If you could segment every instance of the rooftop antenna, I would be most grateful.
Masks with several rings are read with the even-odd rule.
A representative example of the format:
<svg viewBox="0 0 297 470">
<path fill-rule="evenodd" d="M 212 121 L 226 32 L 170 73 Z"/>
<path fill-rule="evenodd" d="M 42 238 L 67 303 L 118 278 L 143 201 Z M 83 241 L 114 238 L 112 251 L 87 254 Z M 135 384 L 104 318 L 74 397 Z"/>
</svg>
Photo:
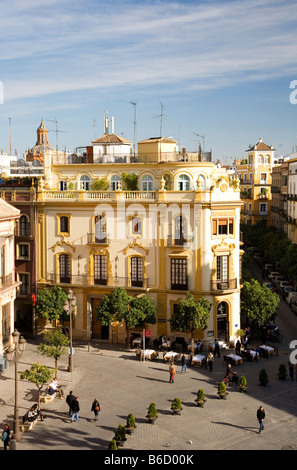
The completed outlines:
<svg viewBox="0 0 297 470">
<path fill-rule="evenodd" d="M 56 127 L 55 131 L 52 132 L 55 132 L 56 134 L 56 152 L 58 152 L 58 133 L 61 132 L 68 132 L 66 131 L 62 131 L 58 129 L 58 122 L 55 118 L 55 120 L 47 120 L 50 122 L 54 122 Z M 51 131 L 53 130 L 49 130 Z"/>
<path fill-rule="evenodd" d="M 163 116 L 165 116 L 164 111 L 165 108 L 161 101 L 160 100 L 161 109 L 161 113 L 160 115 L 154 116 L 154 118 L 159 117 L 160 117 L 160 137 L 162 137 L 162 128 L 163 120 Z"/>
<path fill-rule="evenodd" d="M 134 146 L 133 144 L 134 150 L 134 156 L 135 158 L 136 150 L 136 102 L 130 102 L 134 107 L 134 122 L 133 120 L 134 128 Z"/>
<path fill-rule="evenodd" d="M 10 155 L 12 155 L 12 151 L 11 136 L 11 122 L 12 118 L 8 118 L 9 120 L 9 134 L 10 150 Z"/>
</svg>

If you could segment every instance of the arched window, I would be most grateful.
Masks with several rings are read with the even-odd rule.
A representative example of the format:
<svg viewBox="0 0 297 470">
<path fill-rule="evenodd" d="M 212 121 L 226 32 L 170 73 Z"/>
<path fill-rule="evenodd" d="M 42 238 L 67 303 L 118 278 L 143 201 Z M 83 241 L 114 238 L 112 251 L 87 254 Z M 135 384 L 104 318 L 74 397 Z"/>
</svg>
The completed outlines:
<svg viewBox="0 0 297 470">
<path fill-rule="evenodd" d="M 95 216 L 95 243 L 106 243 L 107 234 L 106 233 L 106 217 L 103 215 L 97 215 L 99 216 Z"/>
<path fill-rule="evenodd" d="M 153 189 L 153 178 L 149 175 L 147 175 L 143 177 L 142 182 L 142 190 L 145 191 L 152 191 Z"/>
<path fill-rule="evenodd" d="M 201 190 L 203 190 L 203 192 L 206 188 L 206 180 L 204 176 L 200 174 L 197 179 L 200 182 L 201 186 Z"/>
<path fill-rule="evenodd" d="M 19 235 L 22 236 L 30 236 L 30 223 L 28 218 L 26 215 L 22 215 L 20 218 L 19 223 Z"/>
<path fill-rule="evenodd" d="M 81 189 L 85 190 L 89 190 L 90 188 L 90 179 L 87 175 L 83 175 L 80 179 L 80 185 Z"/>
<path fill-rule="evenodd" d="M 264 159 L 263 155 L 258 155 L 258 164 L 263 164 L 264 163 Z"/>
<path fill-rule="evenodd" d="M 264 163 L 267 164 L 271 163 L 270 162 L 270 155 L 268 154 L 266 155 L 265 156 Z"/>
<path fill-rule="evenodd" d="M 111 181 L 110 186 L 111 191 L 116 191 L 118 188 L 118 184 L 119 182 L 119 187 L 121 187 L 121 179 L 119 175 L 114 175 L 111 177 Z"/>
<path fill-rule="evenodd" d="M 190 178 L 186 175 L 180 175 L 178 178 L 178 190 L 181 191 L 190 190 Z"/>
</svg>

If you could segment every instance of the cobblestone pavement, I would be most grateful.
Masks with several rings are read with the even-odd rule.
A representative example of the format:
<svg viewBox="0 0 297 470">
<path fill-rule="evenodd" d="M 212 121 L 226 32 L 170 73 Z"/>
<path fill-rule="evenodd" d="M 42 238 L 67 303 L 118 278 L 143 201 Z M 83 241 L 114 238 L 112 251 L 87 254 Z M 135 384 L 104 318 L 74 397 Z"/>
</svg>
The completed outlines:
<svg viewBox="0 0 297 470">
<path fill-rule="evenodd" d="M 43 422 L 38 422 L 33 430 L 22 434 L 22 439 L 17 444 L 17 450 L 106 450 L 115 430 L 120 423 L 125 425 L 127 416 L 131 411 L 135 417 L 137 427 L 132 435 L 128 436 L 124 446 L 124 450 L 170 451 L 177 450 L 187 452 L 202 450 L 297 450 L 296 428 L 297 424 L 297 382 L 289 380 L 279 381 L 277 374 L 280 363 L 288 364 L 290 340 L 297 339 L 296 317 L 282 300 L 280 310 L 279 322 L 283 337 L 278 354 L 252 363 L 248 362 L 236 367 L 239 375 L 245 375 L 248 383 L 248 393 L 239 393 L 237 386 L 229 387 L 227 400 L 218 399 L 217 386 L 224 375 L 223 351 L 220 359 L 216 357 L 212 373 L 199 367 L 188 368 L 187 373 L 181 376 L 181 366 L 177 364 L 177 373 L 173 384 L 169 383 L 168 365 L 161 357 L 155 361 L 138 362 L 135 358 L 135 351 L 100 342 L 89 345 L 76 343 L 74 361 L 75 368 L 72 374 L 67 371 L 67 355 L 62 357 L 59 363 L 58 379 L 68 393 L 71 389 L 79 398 L 81 411 L 78 423 L 71 423 L 68 414 L 68 408 L 64 400 L 57 399 L 42 407 L 46 418 Z M 12 425 L 14 406 L 14 367 L 10 366 L 0 376 L 0 424 L 8 422 Z M 53 367 L 53 360 L 40 355 L 36 350 L 36 341 L 28 340 L 26 350 L 18 365 L 19 372 L 38 362 Z M 37 389 L 33 384 L 19 380 L 19 407 L 21 417 L 37 399 Z M 148 406 L 153 401 L 157 404 L 158 418 L 154 425 L 148 424 L 145 417 Z M 259 405 L 263 405 L 266 413 L 264 432 L 259 435 L 256 414 Z M 176 397 L 181 398 L 183 409 L 180 416 L 174 416 L 170 410 L 171 402 Z M 195 399 L 198 388 L 203 388 L 207 401 L 203 409 L 196 406 Z M 98 398 L 101 405 L 99 420 L 94 423 L 91 405 L 94 398 Z M 270 380 L 266 387 L 259 386 L 259 370 L 264 367 Z"/>
</svg>

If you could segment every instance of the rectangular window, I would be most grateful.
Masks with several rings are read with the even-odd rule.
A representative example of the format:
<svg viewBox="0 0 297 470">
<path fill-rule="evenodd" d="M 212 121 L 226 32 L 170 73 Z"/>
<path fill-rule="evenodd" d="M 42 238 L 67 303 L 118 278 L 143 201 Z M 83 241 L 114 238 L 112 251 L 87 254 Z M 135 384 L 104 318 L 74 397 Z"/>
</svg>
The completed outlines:
<svg viewBox="0 0 297 470">
<path fill-rule="evenodd" d="M 225 218 L 214 218 L 212 221 L 212 234 L 216 236 L 217 235 L 234 235 L 234 218 L 232 217 L 227 217 Z"/>
<path fill-rule="evenodd" d="M 29 278 L 29 274 L 25 273 L 19 273 L 18 276 L 20 282 L 22 283 L 19 289 L 19 293 L 22 295 L 29 295 L 30 293 Z"/>
<path fill-rule="evenodd" d="M 17 258 L 20 259 L 29 259 L 29 244 L 18 244 L 17 247 Z"/>
<path fill-rule="evenodd" d="M 102 285 L 106 285 L 107 283 L 107 256 L 105 255 L 94 255 L 93 259 L 94 261 L 94 283 L 97 284 Z"/>
<path fill-rule="evenodd" d="M 67 216 L 61 216 L 60 219 L 60 232 L 65 233 L 69 233 L 69 217 Z"/>
<path fill-rule="evenodd" d="M 187 290 L 188 286 L 187 259 L 172 258 L 171 261 L 171 289 L 174 290 Z"/>
<path fill-rule="evenodd" d="M 141 219 L 138 217 L 133 217 L 132 220 L 132 234 L 140 234 L 141 236 Z"/>
<path fill-rule="evenodd" d="M 2 306 L 2 342 L 4 347 L 9 344 L 10 338 L 11 329 L 10 318 L 10 305 L 9 303 Z"/>
<path fill-rule="evenodd" d="M 217 256 L 217 289 L 227 289 L 228 287 L 228 255 Z"/>
</svg>

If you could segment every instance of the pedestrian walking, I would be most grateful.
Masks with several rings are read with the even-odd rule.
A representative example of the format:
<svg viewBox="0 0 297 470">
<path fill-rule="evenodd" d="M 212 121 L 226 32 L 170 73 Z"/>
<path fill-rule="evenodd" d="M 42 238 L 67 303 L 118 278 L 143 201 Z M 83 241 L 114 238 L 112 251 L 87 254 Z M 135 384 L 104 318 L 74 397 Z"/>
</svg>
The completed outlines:
<svg viewBox="0 0 297 470">
<path fill-rule="evenodd" d="M 176 372 L 175 369 L 174 363 L 171 360 L 169 367 L 169 371 L 170 377 L 169 381 L 170 383 L 174 383 L 174 377 Z"/>
<path fill-rule="evenodd" d="M 294 368 L 293 364 L 289 361 L 288 365 L 289 369 L 289 374 L 292 381 L 294 380 Z"/>
<path fill-rule="evenodd" d="M 186 373 L 187 369 L 187 365 L 186 362 L 187 362 L 185 354 L 183 354 L 181 359 L 181 363 L 182 367 L 181 370 L 181 374 Z"/>
<path fill-rule="evenodd" d="M 2 433 L 2 439 L 4 446 L 4 451 L 6 451 L 8 446 L 9 446 L 10 436 L 10 428 L 8 424 L 5 424 L 4 429 Z"/>
<path fill-rule="evenodd" d="M 95 398 L 92 404 L 91 411 L 95 412 L 94 413 L 94 422 L 98 420 L 98 418 L 100 410 L 100 406 L 99 401 Z"/>
<path fill-rule="evenodd" d="M 212 370 L 214 361 L 214 357 L 211 351 L 208 355 L 207 359 L 207 363 L 209 368 L 210 373 Z"/>
<path fill-rule="evenodd" d="M 66 398 L 66 402 L 69 408 L 69 415 L 70 417 L 72 413 L 71 408 L 71 404 L 74 399 L 75 401 L 75 396 L 73 395 L 73 391 L 70 391 Z"/>
<path fill-rule="evenodd" d="M 79 397 L 75 397 L 71 404 L 71 409 L 72 413 L 71 422 L 75 421 L 73 420 L 75 419 L 76 423 L 79 419 L 79 415 L 80 409 L 78 398 Z"/>
<path fill-rule="evenodd" d="M 215 358 L 217 353 L 218 357 L 219 359 L 220 357 L 220 349 L 219 344 L 217 339 L 215 339 L 214 354 L 214 356 Z"/>
<path fill-rule="evenodd" d="M 257 411 L 257 418 L 260 426 L 259 429 L 259 434 L 264 430 L 264 426 L 263 422 L 265 417 L 265 412 L 263 406 L 260 406 L 258 410 Z"/>
</svg>

